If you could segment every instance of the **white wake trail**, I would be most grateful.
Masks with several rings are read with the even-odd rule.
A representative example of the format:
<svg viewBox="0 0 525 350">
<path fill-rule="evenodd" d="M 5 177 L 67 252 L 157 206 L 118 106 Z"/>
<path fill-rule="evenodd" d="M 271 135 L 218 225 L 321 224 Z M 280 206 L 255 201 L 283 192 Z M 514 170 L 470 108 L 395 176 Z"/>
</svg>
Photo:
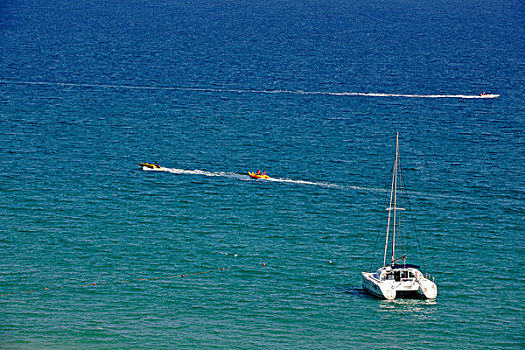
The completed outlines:
<svg viewBox="0 0 525 350">
<path fill-rule="evenodd" d="M 148 171 L 161 172 L 165 172 L 180 175 L 198 175 L 210 177 L 223 177 L 236 178 L 241 180 L 252 181 L 270 182 L 294 184 L 339 189 L 349 189 L 367 191 L 382 192 L 386 191 L 383 189 L 369 188 L 356 186 L 342 185 L 324 182 L 317 182 L 305 180 L 298 180 L 286 178 L 277 178 L 271 177 L 268 179 L 252 179 L 249 175 L 231 172 L 220 172 L 195 169 L 189 169 L 167 168 L 163 167 L 160 169 L 153 169 L 144 167 L 143 170 Z"/>
<path fill-rule="evenodd" d="M 199 175 L 211 177 L 216 177 L 220 176 L 225 177 L 237 177 L 244 176 L 243 174 L 239 174 L 231 172 L 216 172 L 196 169 L 192 170 L 187 169 L 169 168 L 161 167 L 163 168 L 157 169 L 142 168 L 144 170 L 149 171 L 166 172 L 174 174 L 185 175 Z"/>
<path fill-rule="evenodd" d="M 460 94 L 411 94 L 389 93 L 353 92 L 310 91 L 294 90 L 278 90 L 236 89 L 206 88 L 194 87 L 147 86 L 115 84 L 95 84 L 83 83 L 61 82 L 25 81 L 16 81 L 0 80 L 0 84 L 33 85 L 70 87 L 93 88 L 116 89 L 144 90 L 186 91 L 210 93 L 269 94 L 285 94 L 308 95 L 350 96 L 377 97 L 418 98 L 431 98 L 474 99 L 492 99 L 501 96 L 498 94 L 480 94 L 476 95 Z"/>
<path fill-rule="evenodd" d="M 390 190 L 383 188 L 378 188 L 349 185 L 342 185 L 333 183 L 309 181 L 307 180 L 298 180 L 286 178 L 277 178 L 271 177 L 268 179 L 253 179 L 249 176 L 245 174 L 231 172 L 211 171 L 196 169 L 189 169 L 169 168 L 163 167 L 160 169 L 154 169 L 143 167 L 143 171 L 161 172 L 165 172 L 178 175 L 194 175 L 212 177 L 224 177 L 247 181 L 251 181 L 292 184 L 310 186 L 314 186 L 326 188 L 338 189 L 342 190 L 349 189 L 357 191 L 374 192 L 387 192 Z M 424 198 L 441 198 L 464 199 L 464 197 L 445 194 L 431 193 L 426 193 L 415 191 L 407 191 L 412 196 Z"/>
</svg>

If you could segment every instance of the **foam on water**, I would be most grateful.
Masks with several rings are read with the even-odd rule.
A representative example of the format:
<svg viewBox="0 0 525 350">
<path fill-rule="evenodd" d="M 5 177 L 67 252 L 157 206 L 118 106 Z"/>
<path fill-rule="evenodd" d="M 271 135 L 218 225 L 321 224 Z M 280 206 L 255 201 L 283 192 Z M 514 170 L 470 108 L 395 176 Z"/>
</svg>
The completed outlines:
<svg viewBox="0 0 525 350">
<path fill-rule="evenodd" d="M 245 174 L 232 172 L 211 171 L 196 169 L 189 169 L 169 168 L 163 167 L 159 169 L 154 169 L 143 167 L 143 171 L 161 172 L 165 172 L 180 175 L 198 175 L 210 177 L 226 177 L 246 181 L 259 181 L 302 185 L 338 189 L 342 190 L 347 189 L 371 192 L 388 192 L 388 190 L 380 188 L 367 187 L 350 185 L 344 185 L 333 183 L 304 180 L 285 178 L 279 178 L 271 177 L 267 179 L 254 179 Z M 446 198 L 467 199 L 464 197 L 433 193 L 432 194 L 414 191 L 409 191 L 410 195 L 418 197 Z"/>
<path fill-rule="evenodd" d="M 480 94 L 476 95 L 460 94 L 411 94 L 389 93 L 353 92 L 314 91 L 290 90 L 282 90 L 278 89 L 274 90 L 238 89 L 206 88 L 192 87 L 147 86 L 112 84 L 97 84 L 83 83 L 61 82 L 25 81 L 14 81 L 0 80 L 0 83 L 5 84 L 34 85 L 40 85 L 44 86 L 49 85 L 55 86 L 70 87 L 96 88 L 115 89 L 150 90 L 177 91 L 186 91 L 216 93 L 239 93 L 262 94 L 285 94 L 308 95 L 350 96 L 377 97 L 390 97 L 413 98 L 443 98 L 466 99 L 490 99 L 499 97 L 499 94 Z"/>
<path fill-rule="evenodd" d="M 319 186 L 333 188 L 343 188 L 339 185 L 321 182 L 315 182 L 303 180 L 297 180 L 285 178 L 254 179 L 245 174 L 231 172 L 211 171 L 196 169 L 191 170 L 189 169 L 167 168 L 163 167 L 160 169 L 152 169 L 143 167 L 143 170 L 147 171 L 166 172 L 174 174 L 183 175 L 199 175 L 211 177 L 223 177 L 236 178 L 242 180 L 264 181 L 286 183 L 300 184 L 304 185 Z M 356 187 L 356 189 L 362 189 L 357 187 Z"/>
</svg>

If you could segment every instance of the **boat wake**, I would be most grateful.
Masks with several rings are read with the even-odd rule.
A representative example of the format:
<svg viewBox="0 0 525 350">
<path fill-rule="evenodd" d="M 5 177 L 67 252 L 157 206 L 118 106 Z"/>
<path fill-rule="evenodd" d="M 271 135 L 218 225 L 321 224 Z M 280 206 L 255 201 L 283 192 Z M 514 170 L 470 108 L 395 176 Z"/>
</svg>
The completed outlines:
<svg viewBox="0 0 525 350">
<path fill-rule="evenodd" d="M 468 99 L 485 99 L 496 98 L 500 96 L 499 94 L 470 95 L 456 94 L 458 95 L 449 95 L 445 94 L 441 95 L 435 94 L 426 95 L 418 94 L 399 94 L 377 93 L 361 93 L 343 92 L 341 93 L 320 93 L 322 94 L 326 94 L 346 96 L 357 96 L 380 97 L 394 97 L 417 98 L 445 98 Z"/>
<path fill-rule="evenodd" d="M 377 191 L 382 192 L 385 190 L 381 189 L 369 188 L 356 186 L 346 185 L 341 185 L 332 183 L 322 182 L 315 182 L 304 180 L 298 180 L 283 178 L 270 178 L 263 181 L 286 183 L 304 185 L 318 186 L 327 188 L 342 189 L 348 189 L 368 191 L 372 191 L 376 192 Z"/>
<path fill-rule="evenodd" d="M 268 179 L 263 180 L 265 181 L 274 182 L 287 183 L 305 185 L 319 186 L 323 187 L 332 188 L 343 188 L 342 186 L 335 184 L 320 182 L 314 182 L 303 180 L 296 180 L 284 178 L 270 178 Z"/>
<path fill-rule="evenodd" d="M 143 167 L 143 171 L 160 172 L 164 172 L 179 175 L 193 175 L 211 177 L 223 177 L 235 179 L 242 181 L 251 181 L 290 184 L 321 187 L 326 188 L 345 190 L 346 189 L 358 191 L 373 192 L 389 192 L 389 189 L 357 186 L 351 185 L 346 185 L 324 182 L 317 182 L 313 181 L 271 177 L 268 179 L 253 179 L 245 173 L 226 172 L 216 171 L 211 171 L 196 169 L 189 169 L 169 168 L 163 167 L 159 169 L 155 169 Z M 463 197 L 446 194 L 426 193 L 415 191 L 406 191 L 412 196 L 426 198 L 441 198 L 464 199 Z"/>
<path fill-rule="evenodd" d="M 90 88 L 117 89 L 142 90 L 181 91 L 199 92 L 208 93 L 236 93 L 259 94 L 285 94 L 308 95 L 350 96 L 377 97 L 417 98 L 441 98 L 464 99 L 492 99 L 501 96 L 498 94 L 477 94 L 473 95 L 465 94 L 411 94 L 389 93 L 353 92 L 310 91 L 294 90 L 278 90 L 234 89 L 208 88 L 186 87 L 150 86 L 112 84 L 98 84 L 78 83 L 56 82 L 30 81 L 16 81 L 0 80 L 1 84 L 32 85 Z"/>
<path fill-rule="evenodd" d="M 211 177 L 227 177 L 234 178 L 243 177 L 245 175 L 231 172 L 216 172 L 196 169 L 194 170 L 183 169 L 171 168 L 167 168 L 163 167 L 160 169 L 145 169 L 143 170 L 151 171 L 166 172 L 174 174 L 183 175 L 199 175 Z"/>
<path fill-rule="evenodd" d="M 317 186 L 329 188 L 335 188 L 342 189 L 348 187 L 330 183 L 322 182 L 316 182 L 304 180 L 297 180 L 285 178 L 274 178 L 272 177 L 268 179 L 253 179 L 246 174 L 230 172 L 219 172 L 194 169 L 195 170 L 172 168 L 167 168 L 163 167 L 159 169 L 152 169 L 144 167 L 143 170 L 148 171 L 161 172 L 165 172 L 180 175 L 198 175 L 212 177 L 226 177 L 246 181 L 258 181 L 269 182 L 286 183 L 302 185 Z M 374 190 L 372 189 L 368 189 L 355 186 L 350 186 L 349 188 L 368 190 Z"/>
</svg>

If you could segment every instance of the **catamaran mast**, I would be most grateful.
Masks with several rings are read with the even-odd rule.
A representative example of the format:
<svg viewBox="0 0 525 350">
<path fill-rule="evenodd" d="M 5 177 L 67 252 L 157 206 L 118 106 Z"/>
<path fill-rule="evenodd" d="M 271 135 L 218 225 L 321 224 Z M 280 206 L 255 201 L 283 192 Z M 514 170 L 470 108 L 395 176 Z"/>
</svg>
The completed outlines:
<svg viewBox="0 0 525 350">
<path fill-rule="evenodd" d="M 393 219 L 393 224 L 392 247 L 392 251 L 391 264 L 393 264 L 395 260 L 395 247 L 396 239 L 395 241 L 396 233 L 396 220 L 397 198 L 397 182 L 398 178 L 397 173 L 398 171 L 399 153 L 398 132 L 396 132 L 396 149 L 395 153 L 394 176 L 394 196 Z"/>
<path fill-rule="evenodd" d="M 384 254 L 384 260 L 383 267 L 387 266 L 386 265 L 386 259 L 388 246 L 388 242 L 390 229 L 390 225 L 392 216 L 393 216 L 393 238 L 392 259 L 392 263 L 395 259 L 395 237 L 396 217 L 395 213 L 396 207 L 396 197 L 397 177 L 398 151 L 398 132 L 396 132 L 396 141 L 395 160 L 392 179 L 391 192 L 389 206 L 387 209 L 389 211 L 385 243 Z M 391 214 L 393 210 L 393 215 Z"/>
</svg>

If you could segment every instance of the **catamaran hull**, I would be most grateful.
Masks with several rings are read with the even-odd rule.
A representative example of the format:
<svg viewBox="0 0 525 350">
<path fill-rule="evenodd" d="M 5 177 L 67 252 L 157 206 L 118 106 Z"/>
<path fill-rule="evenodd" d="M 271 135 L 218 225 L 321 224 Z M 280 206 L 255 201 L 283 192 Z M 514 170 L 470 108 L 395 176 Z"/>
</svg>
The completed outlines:
<svg viewBox="0 0 525 350">
<path fill-rule="evenodd" d="M 378 280 L 374 275 L 374 273 L 362 272 L 362 285 L 365 290 L 371 294 L 381 299 L 392 300 L 396 298 L 418 298 L 435 299 L 437 296 L 437 287 L 435 283 L 422 276 L 417 280 L 405 281 L 383 280 Z"/>
<path fill-rule="evenodd" d="M 384 283 L 382 283 L 374 278 L 372 273 L 362 272 L 362 285 L 365 290 L 371 294 L 379 298 L 390 300 L 395 299 L 396 295 L 396 291 L 391 288 Z"/>
<path fill-rule="evenodd" d="M 428 299 L 435 299 L 437 296 L 437 285 L 433 282 L 425 278 L 422 279 L 418 281 L 419 287 L 418 293 Z"/>
</svg>

